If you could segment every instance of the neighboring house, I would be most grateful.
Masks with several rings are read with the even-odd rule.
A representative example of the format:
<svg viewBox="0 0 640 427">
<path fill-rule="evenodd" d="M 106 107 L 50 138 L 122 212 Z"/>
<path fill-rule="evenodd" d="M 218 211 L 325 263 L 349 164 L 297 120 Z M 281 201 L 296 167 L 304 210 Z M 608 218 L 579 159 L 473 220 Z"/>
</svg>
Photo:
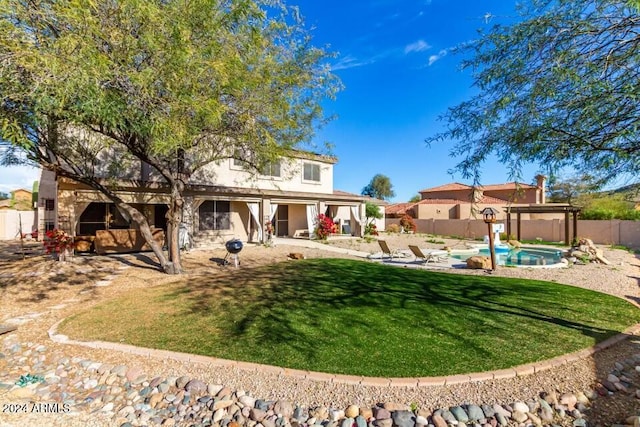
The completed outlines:
<svg viewBox="0 0 640 427">
<path fill-rule="evenodd" d="M 0 200 L 0 209 L 13 209 L 21 211 L 33 211 L 32 193 L 30 191 L 23 189 L 16 189 L 18 190 L 11 191 L 9 199 Z"/>
<path fill-rule="evenodd" d="M 243 163 L 235 159 L 228 159 L 208 165 L 193 175 L 185 188 L 184 222 L 196 241 L 204 246 L 210 243 L 222 243 L 232 238 L 255 242 L 265 241 L 265 224 L 271 222 L 275 236 L 308 237 L 313 231 L 315 219 L 319 213 L 326 213 L 345 231 L 361 236 L 364 230 L 365 202 L 370 201 L 382 206 L 385 202 L 358 195 L 333 190 L 333 169 L 336 158 L 297 151 L 290 157 L 268 165 L 261 174 L 253 175 L 245 170 Z M 51 172 L 43 172 L 40 182 L 39 197 L 39 208 L 42 212 L 40 226 L 42 230 L 57 227 L 77 236 L 94 235 L 96 230 L 134 228 L 134 224 L 122 216 L 108 198 L 97 191 L 66 178 L 57 178 Z M 146 164 L 131 170 L 127 180 L 118 181 L 119 195 L 144 213 L 152 227 L 165 229 L 169 198 L 166 187 L 155 177 Z M 384 229 L 384 218 L 378 222 L 379 228 Z"/>
<path fill-rule="evenodd" d="M 400 217 L 407 214 L 416 219 L 466 219 L 474 217 L 487 206 L 499 210 L 498 220 L 506 217 L 504 211 L 505 207 L 510 205 L 545 204 L 545 177 L 539 174 L 536 178 L 537 186 L 515 182 L 475 187 L 455 182 L 419 191 L 422 200 L 414 203 L 402 203 L 386 206 L 386 217 Z"/>
<path fill-rule="evenodd" d="M 20 232 L 24 236 L 30 236 L 33 231 L 37 229 L 36 222 L 36 214 L 33 207 L 32 194 L 29 190 L 18 189 L 10 192 L 10 199 L 0 200 L 0 240 L 12 240 L 20 237 Z"/>
</svg>

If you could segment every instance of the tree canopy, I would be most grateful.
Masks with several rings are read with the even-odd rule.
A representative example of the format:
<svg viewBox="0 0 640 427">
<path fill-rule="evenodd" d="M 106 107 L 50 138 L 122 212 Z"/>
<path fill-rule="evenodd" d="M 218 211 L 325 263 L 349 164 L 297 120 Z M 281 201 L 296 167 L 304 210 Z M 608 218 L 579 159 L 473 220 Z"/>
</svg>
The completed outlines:
<svg viewBox="0 0 640 427">
<path fill-rule="evenodd" d="M 178 224 L 181 220 L 183 188 L 195 171 L 213 161 L 239 156 L 254 170 L 310 139 L 316 127 L 325 121 L 320 104 L 325 97 L 333 97 L 341 85 L 325 63 L 330 54 L 314 46 L 296 10 L 286 7 L 278 0 L 120 0 L 116 1 L 62 0 L 41 0 L 26 3 L 20 0 L 0 0 L 0 94 L 0 140 L 3 164 L 31 162 L 101 190 L 132 215 L 137 211 L 123 202 L 103 178 L 125 176 L 136 162 L 149 164 L 163 180 L 171 194 L 169 221 L 171 229 L 170 249 L 175 256 Z M 213 185 L 216 177 L 208 177 Z"/>
<path fill-rule="evenodd" d="M 461 159 L 456 168 L 466 177 L 478 181 L 482 163 L 491 155 L 496 155 L 514 177 L 520 178 L 522 164 L 533 162 L 552 168 L 571 167 L 580 174 L 587 174 L 603 180 L 615 177 L 636 175 L 640 164 L 640 145 L 638 141 L 640 118 L 640 12 L 627 1 L 529 0 L 519 6 L 520 19 L 510 25 L 496 25 L 473 41 L 456 49 L 460 53 L 468 55 L 463 61 L 463 68 L 472 70 L 477 94 L 448 110 L 441 119 L 447 123 L 447 130 L 427 138 L 427 143 L 454 141 L 451 156 Z"/>
<path fill-rule="evenodd" d="M 361 194 L 367 196 L 385 200 L 394 197 L 395 193 L 389 177 L 382 174 L 376 174 L 369 183 L 368 185 L 363 188 Z"/>
</svg>

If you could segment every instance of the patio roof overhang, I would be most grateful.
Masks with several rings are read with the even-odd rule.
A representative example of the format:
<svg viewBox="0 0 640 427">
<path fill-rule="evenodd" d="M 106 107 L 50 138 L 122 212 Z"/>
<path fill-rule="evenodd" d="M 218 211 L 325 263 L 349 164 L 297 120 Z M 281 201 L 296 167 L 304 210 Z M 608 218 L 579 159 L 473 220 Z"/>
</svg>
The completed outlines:
<svg viewBox="0 0 640 427">
<path fill-rule="evenodd" d="M 517 239 L 521 240 L 521 214 L 554 213 L 564 213 L 565 237 L 564 243 L 568 245 L 577 239 L 577 217 L 583 208 L 569 204 L 557 203 L 549 203 L 547 204 L 533 204 L 508 206 L 503 209 L 507 215 L 507 235 L 511 237 L 511 214 L 516 214 L 517 218 Z M 570 214 L 572 215 L 573 231 L 571 241 L 569 239 L 570 234 L 569 219 Z"/>
</svg>

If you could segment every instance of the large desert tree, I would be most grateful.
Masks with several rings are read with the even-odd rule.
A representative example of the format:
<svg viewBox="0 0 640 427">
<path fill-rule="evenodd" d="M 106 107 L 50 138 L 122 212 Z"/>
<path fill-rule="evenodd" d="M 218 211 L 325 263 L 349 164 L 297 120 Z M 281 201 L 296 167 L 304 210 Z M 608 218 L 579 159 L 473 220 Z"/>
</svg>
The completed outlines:
<svg viewBox="0 0 640 427">
<path fill-rule="evenodd" d="M 558 170 L 568 166 L 578 173 L 593 176 L 603 181 L 612 177 L 637 176 L 640 164 L 639 126 L 640 119 L 640 17 L 638 9 L 630 6 L 638 2 L 606 0 L 530 0 L 520 5 L 520 18 L 508 25 L 496 25 L 458 50 L 466 56 L 462 66 L 473 72 L 476 95 L 449 109 L 443 117 L 448 129 L 427 139 L 428 143 L 454 141 L 451 155 L 461 159 L 456 168 L 465 176 L 478 180 L 483 161 L 495 154 L 515 177 L 521 178 L 519 171 L 524 163 L 532 162 L 544 165 L 545 170 Z"/>
<path fill-rule="evenodd" d="M 0 92 L 3 98 L 0 113 L 4 163 L 30 161 L 99 190 L 112 199 L 121 211 L 137 222 L 167 272 L 180 272 L 178 234 L 184 201 L 183 192 L 191 176 L 206 164 L 237 155 L 255 170 L 312 137 L 315 126 L 324 122 L 320 101 L 333 95 L 340 85 L 324 63 L 328 53 L 313 46 L 296 10 L 288 9 L 277 0 L 54 0 L 0 0 Z M 157 172 L 171 197 L 168 216 L 170 258 L 164 261 L 161 249 L 154 245 L 143 215 L 119 197 L 113 181 L 105 180 L 105 169 L 115 178 L 132 159 L 146 163 Z M 217 177 L 209 177 L 211 185 Z"/>
<path fill-rule="evenodd" d="M 366 186 L 362 190 L 361 194 L 367 196 L 385 200 L 394 197 L 395 195 L 392 184 L 389 177 L 385 175 L 381 174 L 376 174 Z"/>
</svg>

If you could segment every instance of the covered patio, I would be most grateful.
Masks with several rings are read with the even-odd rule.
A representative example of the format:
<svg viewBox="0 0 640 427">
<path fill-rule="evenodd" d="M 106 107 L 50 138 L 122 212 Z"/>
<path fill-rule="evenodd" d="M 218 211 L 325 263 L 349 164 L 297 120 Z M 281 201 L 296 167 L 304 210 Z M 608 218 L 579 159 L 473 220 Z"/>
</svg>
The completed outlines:
<svg viewBox="0 0 640 427">
<path fill-rule="evenodd" d="M 521 224 L 522 214 L 564 214 L 564 241 L 567 245 L 576 240 L 577 240 L 577 233 L 578 223 L 577 218 L 582 208 L 569 204 L 552 203 L 548 204 L 536 204 L 513 206 L 505 208 L 506 215 L 507 231 L 508 236 L 512 236 L 511 215 L 516 213 L 516 239 L 521 241 Z M 569 219 L 570 213 L 572 216 L 572 227 L 569 226 Z M 570 235 L 570 227 L 573 232 L 571 240 L 569 239 Z"/>
</svg>

